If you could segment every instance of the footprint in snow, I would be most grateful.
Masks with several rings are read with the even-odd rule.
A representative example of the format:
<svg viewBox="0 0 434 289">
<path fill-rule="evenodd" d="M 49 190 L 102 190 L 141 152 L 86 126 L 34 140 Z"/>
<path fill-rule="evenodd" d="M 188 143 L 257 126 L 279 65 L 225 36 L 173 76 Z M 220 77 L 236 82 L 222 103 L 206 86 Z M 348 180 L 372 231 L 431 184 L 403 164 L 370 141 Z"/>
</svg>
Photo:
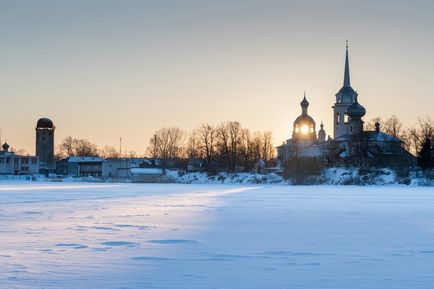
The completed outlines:
<svg viewBox="0 0 434 289">
<path fill-rule="evenodd" d="M 195 240 L 177 239 L 158 239 L 156 240 L 151 240 L 147 241 L 150 243 L 159 244 L 174 244 L 190 243 L 194 243 L 198 242 Z"/>
<path fill-rule="evenodd" d="M 109 246 L 128 246 L 130 247 L 136 245 L 138 244 L 134 242 L 120 241 L 110 241 L 101 243 L 102 245 Z"/>
</svg>

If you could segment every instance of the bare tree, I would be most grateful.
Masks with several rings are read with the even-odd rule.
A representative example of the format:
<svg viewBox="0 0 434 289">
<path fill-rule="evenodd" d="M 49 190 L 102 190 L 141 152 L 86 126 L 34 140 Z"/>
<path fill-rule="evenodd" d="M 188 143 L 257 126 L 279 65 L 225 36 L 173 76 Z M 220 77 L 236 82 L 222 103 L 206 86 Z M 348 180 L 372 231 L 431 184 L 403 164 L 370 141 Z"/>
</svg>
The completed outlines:
<svg viewBox="0 0 434 289">
<path fill-rule="evenodd" d="M 151 155 L 156 158 L 161 158 L 163 162 L 163 169 L 166 166 L 167 160 L 181 157 L 183 146 L 185 132 L 180 129 L 181 128 L 173 127 L 171 128 L 162 128 L 155 132 L 153 137 L 149 141 L 150 144 L 148 148 L 148 152 L 153 154 Z"/>
<path fill-rule="evenodd" d="M 195 131 L 191 132 L 188 138 L 185 150 L 186 157 L 190 159 L 197 159 L 202 158 L 203 155 L 200 146 L 200 140 L 198 134 L 199 134 L 197 130 L 193 130 Z"/>
<path fill-rule="evenodd" d="M 403 124 L 402 123 L 396 115 L 393 115 L 385 121 L 383 127 L 383 131 L 391 135 L 396 138 L 401 139 L 402 133 L 402 128 Z"/>
<path fill-rule="evenodd" d="M 99 151 L 97 145 L 92 143 L 85 139 L 76 139 L 69 136 L 65 138 L 59 146 L 59 153 L 62 157 L 81 156 L 97 156 L 99 155 Z"/>
<path fill-rule="evenodd" d="M 69 136 L 65 138 L 59 146 L 59 155 L 63 157 L 62 158 L 70 156 L 75 156 L 76 154 L 75 148 L 76 146 L 77 139 L 74 138 L 70 136 Z"/>
<path fill-rule="evenodd" d="M 76 149 L 76 155 L 79 156 L 98 156 L 99 154 L 98 148 L 96 144 L 94 144 L 89 141 L 85 139 L 78 139 L 80 140 L 77 140 L 75 151 Z"/>
<path fill-rule="evenodd" d="M 134 151 L 129 151 L 124 155 L 128 158 L 137 158 L 139 157 L 137 153 Z"/>
<path fill-rule="evenodd" d="M 275 159 L 275 149 L 273 145 L 272 131 L 267 131 L 262 134 L 262 152 L 261 157 L 266 163 L 267 165 L 274 157 Z"/>
<path fill-rule="evenodd" d="M 409 151 L 415 155 L 420 152 L 424 142 L 428 139 L 433 139 L 434 135 L 434 121 L 429 117 L 423 119 L 419 119 L 415 127 L 409 128 L 406 132 L 405 137 Z"/>
<path fill-rule="evenodd" d="M 111 146 L 105 146 L 104 148 L 99 151 L 99 155 L 103 158 L 107 159 L 108 158 L 118 158 L 120 157 L 120 153 L 119 152 L 115 147 Z"/>
<path fill-rule="evenodd" d="M 217 130 L 215 127 L 208 124 L 203 124 L 197 129 L 197 133 L 199 140 L 199 144 L 201 151 L 202 149 L 202 154 L 206 158 L 208 166 L 211 166 L 214 157 L 217 135 Z"/>
</svg>

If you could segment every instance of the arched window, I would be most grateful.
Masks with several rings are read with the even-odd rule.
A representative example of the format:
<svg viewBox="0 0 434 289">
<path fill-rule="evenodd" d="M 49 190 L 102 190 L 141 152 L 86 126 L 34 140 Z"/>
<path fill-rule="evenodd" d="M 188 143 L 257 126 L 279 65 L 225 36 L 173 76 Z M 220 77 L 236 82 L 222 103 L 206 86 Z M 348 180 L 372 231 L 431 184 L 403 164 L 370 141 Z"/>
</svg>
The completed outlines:
<svg viewBox="0 0 434 289">
<path fill-rule="evenodd" d="M 340 112 L 336 113 L 336 122 L 338 125 L 341 121 L 340 113 L 338 113 Z"/>
<path fill-rule="evenodd" d="M 296 133 L 299 133 L 299 125 L 296 125 L 295 130 Z"/>
<path fill-rule="evenodd" d="M 344 123 L 348 123 L 349 121 L 349 117 L 347 113 L 345 113 L 344 116 Z"/>
</svg>

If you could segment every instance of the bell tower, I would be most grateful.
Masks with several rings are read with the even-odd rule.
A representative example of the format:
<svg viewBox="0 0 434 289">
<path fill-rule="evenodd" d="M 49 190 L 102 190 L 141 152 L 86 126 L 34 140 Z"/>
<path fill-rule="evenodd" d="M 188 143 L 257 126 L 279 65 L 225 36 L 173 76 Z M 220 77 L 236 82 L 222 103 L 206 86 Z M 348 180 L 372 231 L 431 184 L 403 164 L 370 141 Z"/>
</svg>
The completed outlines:
<svg viewBox="0 0 434 289">
<path fill-rule="evenodd" d="M 346 43 L 346 48 L 345 65 L 343 86 L 336 95 L 336 101 L 333 107 L 334 118 L 334 138 L 336 138 L 349 133 L 350 123 L 348 112 L 348 108 L 353 104 L 357 97 L 357 92 L 354 91 L 350 84 L 350 71 L 349 67 L 348 44 L 348 40 Z"/>
</svg>

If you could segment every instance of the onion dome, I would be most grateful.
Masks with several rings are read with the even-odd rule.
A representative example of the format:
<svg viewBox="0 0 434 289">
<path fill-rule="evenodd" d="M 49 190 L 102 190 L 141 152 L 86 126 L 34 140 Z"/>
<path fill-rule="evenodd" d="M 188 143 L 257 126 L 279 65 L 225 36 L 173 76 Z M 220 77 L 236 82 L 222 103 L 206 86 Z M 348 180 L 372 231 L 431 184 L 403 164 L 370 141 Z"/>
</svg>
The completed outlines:
<svg viewBox="0 0 434 289">
<path fill-rule="evenodd" d="M 302 123 L 309 124 L 314 124 L 315 122 L 313 118 L 311 116 L 307 115 L 300 115 L 299 118 L 298 116 L 294 122 L 296 124 Z"/>
<path fill-rule="evenodd" d="M 363 117 L 366 113 L 366 109 L 361 105 L 358 103 L 357 98 L 354 103 L 348 107 L 348 112 L 347 110 L 348 116 L 352 119 L 359 119 Z"/>
<path fill-rule="evenodd" d="M 8 151 L 10 146 L 5 142 L 2 146 L 3 150 L 3 151 L 7 152 Z"/>
<path fill-rule="evenodd" d="M 54 127 L 53 123 L 50 119 L 46 118 L 42 118 L 37 121 L 37 128 L 48 129 L 53 129 Z"/>
<path fill-rule="evenodd" d="M 302 107 L 307 106 L 309 106 L 309 102 L 307 100 L 305 94 L 304 97 L 300 104 Z"/>
</svg>

